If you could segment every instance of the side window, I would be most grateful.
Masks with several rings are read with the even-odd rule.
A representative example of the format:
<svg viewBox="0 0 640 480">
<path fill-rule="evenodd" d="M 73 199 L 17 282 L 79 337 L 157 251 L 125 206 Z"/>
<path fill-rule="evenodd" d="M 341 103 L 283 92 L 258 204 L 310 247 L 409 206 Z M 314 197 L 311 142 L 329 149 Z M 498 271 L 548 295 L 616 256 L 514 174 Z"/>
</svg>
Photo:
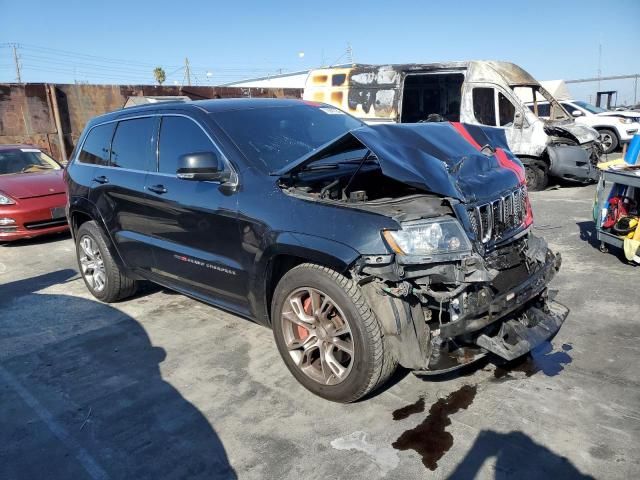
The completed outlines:
<svg viewBox="0 0 640 480">
<path fill-rule="evenodd" d="M 145 117 L 118 122 L 112 144 L 111 166 L 129 169 L 145 171 L 150 170 L 155 172 L 155 145 L 156 117 Z"/>
<path fill-rule="evenodd" d="M 188 118 L 176 116 L 164 116 L 161 123 L 159 145 L 159 173 L 175 174 L 177 170 L 179 157 L 185 154 L 199 152 L 215 151 L 215 147 L 207 136 L 199 126 Z"/>
<path fill-rule="evenodd" d="M 573 115 L 572 111 L 579 110 L 578 108 L 570 104 L 566 103 L 561 103 L 562 107 L 571 115 Z"/>
<path fill-rule="evenodd" d="M 478 122 L 485 125 L 496 126 L 496 118 L 494 94 L 494 88 L 478 87 L 473 89 L 472 95 L 474 115 Z"/>
<path fill-rule="evenodd" d="M 499 125 L 507 127 L 513 125 L 514 118 L 515 114 L 515 108 L 509 99 L 500 92 L 498 92 Z"/>
<path fill-rule="evenodd" d="M 538 104 L 538 116 L 542 118 L 549 118 L 550 116 L 550 105 L 549 103 L 546 103 L 542 104 Z"/>
<path fill-rule="evenodd" d="M 102 165 L 107 165 L 109 160 L 109 151 L 112 138 L 115 127 L 115 122 L 97 126 L 90 130 L 78 156 L 78 161 L 82 163 Z"/>
</svg>

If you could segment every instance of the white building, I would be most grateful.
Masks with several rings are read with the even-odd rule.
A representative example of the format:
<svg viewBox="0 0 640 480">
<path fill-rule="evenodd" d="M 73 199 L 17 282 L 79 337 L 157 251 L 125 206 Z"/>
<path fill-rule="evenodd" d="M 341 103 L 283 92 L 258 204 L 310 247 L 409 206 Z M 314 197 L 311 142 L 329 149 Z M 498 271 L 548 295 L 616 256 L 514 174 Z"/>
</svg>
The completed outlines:
<svg viewBox="0 0 640 480">
<path fill-rule="evenodd" d="M 292 72 L 242 80 L 225 84 L 220 86 L 231 87 L 254 88 L 295 88 L 304 89 L 309 70 L 303 70 L 305 71 Z"/>
</svg>

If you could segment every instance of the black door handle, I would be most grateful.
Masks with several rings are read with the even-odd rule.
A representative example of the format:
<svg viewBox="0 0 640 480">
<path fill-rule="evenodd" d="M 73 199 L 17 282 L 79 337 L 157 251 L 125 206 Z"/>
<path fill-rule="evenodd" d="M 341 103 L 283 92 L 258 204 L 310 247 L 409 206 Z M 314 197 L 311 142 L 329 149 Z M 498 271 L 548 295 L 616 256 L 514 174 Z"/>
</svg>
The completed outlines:
<svg viewBox="0 0 640 480">
<path fill-rule="evenodd" d="M 167 192 L 167 188 L 163 185 L 153 185 L 147 187 L 148 190 L 158 194 L 163 194 Z"/>
<path fill-rule="evenodd" d="M 105 184 L 109 182 L 109 180 L 106 176 L 102 175 L 101 176 L 95 177 L 93 180 L 98 183 L 103 184 Z"/>
</svg>

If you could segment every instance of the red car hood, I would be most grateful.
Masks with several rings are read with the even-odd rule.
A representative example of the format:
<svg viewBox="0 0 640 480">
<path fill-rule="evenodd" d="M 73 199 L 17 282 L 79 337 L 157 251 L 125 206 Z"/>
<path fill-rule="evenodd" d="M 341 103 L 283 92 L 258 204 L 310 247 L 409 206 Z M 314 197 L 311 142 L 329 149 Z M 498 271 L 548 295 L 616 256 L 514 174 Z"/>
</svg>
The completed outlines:
<svg viewBox="0 0 640 480">
<path fill-rule="evenodd" d="M 0 191 L 5 193 L 14 198 L 19 199 L 49 195 L 65 192 L 65 187 L 62 170 L 55 170 L 53 171 L 0 175 Z"/>
</svg>

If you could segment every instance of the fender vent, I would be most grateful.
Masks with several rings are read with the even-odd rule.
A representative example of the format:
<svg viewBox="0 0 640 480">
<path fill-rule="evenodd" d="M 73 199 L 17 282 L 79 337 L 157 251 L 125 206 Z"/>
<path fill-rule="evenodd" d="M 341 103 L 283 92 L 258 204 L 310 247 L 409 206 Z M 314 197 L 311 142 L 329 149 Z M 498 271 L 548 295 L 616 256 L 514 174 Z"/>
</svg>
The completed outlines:
<svg viewBox="0 0 640 480">
<path fill-rule="evenodd" d="M 469 221 L 472 229 L 477 239 L 483 243 L 494 242 L 501 239 L 510 231 L 521 226 L 524 221 L 526 216 L 527 194 L 526 186 L 522 186 L 507 195 L 488 203 L 478 205 L 468 210 Z"/>
</svg>

